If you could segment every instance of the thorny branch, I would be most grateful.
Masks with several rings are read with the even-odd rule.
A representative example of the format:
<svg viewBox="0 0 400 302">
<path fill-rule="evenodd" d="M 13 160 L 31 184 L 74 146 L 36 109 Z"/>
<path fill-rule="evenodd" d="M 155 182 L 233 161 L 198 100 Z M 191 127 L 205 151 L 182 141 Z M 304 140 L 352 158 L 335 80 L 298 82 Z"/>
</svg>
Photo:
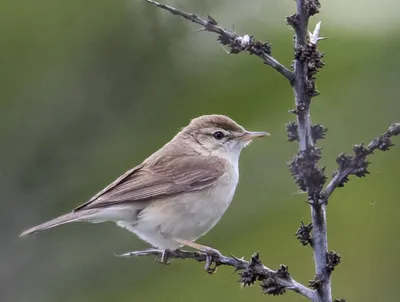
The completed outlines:
<svg viewBox="0 0 400 302">
<path fill-rule="evenodd" d="M 152 0 L 145 0 L 146 2 L 168 11 L 175 15 L 178 15 L 202 26 L 201 31 L 209 31 L 218 34 L 218 40 L 221 44 L 230 48 L 229 54 L 236 54 L 240 52 L 246 51 L 261 58 L 265 64 L 270 66 L 281 74 L 291 82 L 293 79 L 293 73 L 278 61 L 271 55 L 271 45 L 267 42 L 263 42 L 255 40 L 253 35 L 248 35 L 240 36 L 233 32 L 227 30 L 221 27 L 214 18 L 208 16 L 207 21 L 194 14 L 185 12 L 181 10 Z"/>
<path fill-rule="evenodd" d="M 329 265 L 328 258 L 328 244 L 326 214 L 326 203 L 320 202 L 322 189 L 326 181 L 325 168 L 318 168 L 318 162 L 321 157 L 321 149 L 315 146 L 317 140 L 323 138 L 326 131 L 323 126 L 319 125 L 312 126 L 310 116 L 310 107 L 312 98 L 318 95 L 315 83 L 315 76 L 325 64 L 322 60 L 323 54 L 318 51 L 317 46 L 318 41 L 322 39 L 319 35 L 321 23 L 318 23 L 313 33 L 308 33 L 308 22 L 310 17 L 319 12 L 320 4 L 318 0 L 296 0 L 297 8 L 295 15 L 287 17 L 287 23 L 295 29 L 295 59 L 293 63 L 295 77 L 293 83 L 296 108 L 292 112 L 297 116 L 297 123 L 291 123 L 287 125 L 289 141 L 297 140 L 299 144 L 299 149 L 298 153 L 289 164 L 289 168 L 296 182 L 303 191 L 307 192 L 310 205 L 312 221 L 312 239 L 307 237 L 306 227 L 301 228 L 299 234 L 303 245 L 308 241 L 313 247 L 315 267 L 315 280 L 310 282 L 310 286 L 316 290 L 316 295 L 312 301 L 317 302 L 332 302 L 331 283 L 331 275 L 332 269 L 328 269 Z M 308 236 L 311 230 L 309 227 Z"/>
<path fill-rule="evenodd" d="M 353 149 L 355 154 L 353 156 L 342 154 L 336 159 L 339 166 L 339 170 L 335 172 L 331 181 L 325 189 L 316 194 L 312 194 L 308 188 L 309 200 L 311 205 L 312 219 L 312 223 L 307 225 L 302 224 L 296 234 L 297 237 L 303 245 L 310 244 L 314 250 L 314 257 L 316 264 L 316 275 L 315 280 L 310 281 L 310 286 L 316 290 L 315 301 L 332 301 L 331 292 L 330 276 L 335 267 L 340 263 L 341 259 L 340 255 L 332 251 L 328 252 L 326 226 L 326 207 L 330 196 L 337 187 L 342 187 L 349 181 L 348 176 L 353 175 L 360 177 L 364 177 L 369 173 L 367 169 L 368 165 L 367 156 L 372 154 L 376 150 L 386 151 L 394 145 L 391 140 L 392 136 L 400 135 L 400 123 L 394 123 L 380 136 L 372 140 L 368 146 L 361 145 L 355 145 Z M 287 124 L 289 141 L 292 137 L 289 132 L 293 130 L 294 124 Z M 313 235 L 311 239 L 310 235 L 311 230 L 313 230 Z M 299 178 L 308 176 L 301 175 L 297 175 Z M 314 229 L 319 228 L 318 232 Z"/>
<path fill-rule="evenodd" d="M 353 149 L 355 154 L 352 156 L 344 154 L 340 154 L 337 159 L 339 167 L 338 171 L 334 172 L 332 179 L 323 192 L 323 197 L 327 200 L 337 187 L 342 187 L 349 181 L 348 176 L 355 175 L 359 177 L 363 177 L 369 174 L 367 168 L 369 164 L 366 158 L 367 156 L 372 154 L 376 150 L 387 151 L 392 146 L 394 146 L 390 138 L 400 134 L 400 123 L 394 123 L 380 136 L 372 140 L 368 146 L 364 146 L 363 144 L 355 145 Z"/>
<path fill-rule="evenodd" d="M 264 294 L 279 295 L 285 293 L 285 290 L 290 290 L 300 294 L 310 299 L 314 298 L 315 292 L 294 280 L 289 274 L 287 266 L 281 265 L 278 270 L 273 270 L 263 265 L 259 258 L 259 254 L 257 253 L 252 256 L 250 262 L 243 259 L 232 256 L 228 257 L 221 254 L 217 255 L 212 255 L 212 261 L 208 262 L 206 253 L 188 251 L 177 249 L 178 250 L 168 252 L 167 259 L 193 259 L 199 262 L 206 262 L 205 268 L 207 272 L 214 273 L 218 266 L 228 266 L 236 268 L 234 272 L 241 270 L 239 282 L 244 286 L 252 285 L 257 281 L 259 281 Z M 162 251 L 154 249 L 150 249 L 145 251 L 127 253 L 119 256 L 125 257 L 136 256 L 143 256 L 154 255 L 158 259 L 163 256 Z M 211 262 L 215 264 L 215 268 L 211 268 Z"/>
<path fill-rule="evenodd" d="M 339 169 L 334 174 L 330 183 L 323 189 L 326 181 L 325 168 L 318 167 L 318 162 L 321 157 L 321 149 L 316 146 L 317 141 L 324 138 L 327 130 L 320 124 L 312 125 L 310 117 L 310 107 L 312 98 L 319 94 L 315 86 L 316 75 L 325 64 L 322 59 L 324 55 L 316 48 L 319 41 L 325 39 L 319 36 L 321 22 L 317 24 L 313 32 L 308 32 L 308 19 L 319 12 L 320 5 L 319 0 L 296 0 L 296 13 L 286 18 L 288 24 L 294 28 L 295 34 L 293 72 L 277 61 L 271 54 L 271 46 L 269 42 L 256 41 L 252 35 L 240 36 L 223 28 L 210 16 L 205 20 L 195 15 L 152 0 L 144 0 L 151 4 L 202 26 L 201 31 L 209 31 L 217 34 L 219 42 L 230 49 L 228 54 L 235 54 L 245 51 L 260 57 L 263 61 L 287 78 L 293 88 L 296 108 L 290 111 L 296 115 L 297 122 L 287 123 L 288 141 L 298 141 L 299 147 L 298 153 L 288 165 L 296 183 L 301 190 L 307 193 L 311 211 L 312 223 L 304 225 L 303 221 L 296 234 L 302 245 L 309 245 L 313 248 L 315 264 L 315 278 L 309 282 L 310 289 L 292 279 L 285 265 L 275 271 L 264 266 L 259 259 L 258 254 L 254 254 L 250 262 L 233 257 L 228 257 L 221 255 L 213 255 L 210 261 L 210 256 L 202 253 L 177 250 L 169 254 L 169 258 L 192 259 L 206 263 L 205 267 L 208 272 L 215 270 L 211 267 L 211 263 L 215 263 L 215 267 L 223 265 L 235 267 L 235 271 L 242 270 L 240 282 L 245 286 L 260 280 L 263 292 L 269 294 L 283 294 L 285 289 L 292 290 L 308 298 L 314 302 L 332 302 L 331 283 L 331 273 L 341 260 L 340 254 L 328 250 L 326 211 L 329 197 L 337 187 L 342 187 L 348 180 L 348 175 L 364 176 L 368 173 L 367 168 L 369 163 L 365 158 L 377 149 L 384 151 L 392 147 L 391 137 L 400 134 L 400 123 L 393 124 L 384 134 L 373 140 L 368 146 L 360 145 L 353 146 L 355 155 L 351 156 L 342 154 L 338 158 Z M 156 250 L 150 250 L 143 252 L 126 254 L 123 256 L 142 255 L 155 255 L 160 257 L 163 252 Z"/>
</svg>

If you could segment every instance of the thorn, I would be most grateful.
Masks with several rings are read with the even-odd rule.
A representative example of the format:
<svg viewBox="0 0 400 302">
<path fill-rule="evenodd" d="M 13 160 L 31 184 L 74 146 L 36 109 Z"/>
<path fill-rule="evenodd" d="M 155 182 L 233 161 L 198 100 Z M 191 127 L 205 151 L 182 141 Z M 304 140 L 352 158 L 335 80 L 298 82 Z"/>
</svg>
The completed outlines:
<svg viewBox="0 0 400 302">
<path fill-rule="evenodd" d="M 119 257 L 124 258 L 132 256 L 131 253 L 132 252 L 127 252 L 129 253 L 119 254 L 113 253 L 115 257 Z"/>
<path fill-rule="evenodd" d="M 308 193 L 299 189 L 298 191 L 292 194 L 293 195 L 307 194 Z M 305 202 L 308 203 L 310 202 Z"/>
<path fill-rule="evenodd" d="M 286 279 L 290 277 L 289 271 L 288 270 L 288 266 L 284 265 L 280 265 L 280 267 L 277 271 L 276 274 L 281 278 Z"/>
<path fill-rule="evenodd" d="M 330 37 L 318 37 L 318 42 L 324 40 L 328 40 L 332 38 Z"/>
<path fill-rule="evenodd" d="M 321 25 L 321 21 L 317 23 L 313 32 L 312 34 L 310 31 L 308 32 L 311 45 L 312 44 L 317 44 L 320 39 L 319 36 L 320 29 Z"/>
<path fill-rule="evenodd" d="M 200 28 L 196 30 L 192 33 L 195 33 L 193 34 L 201 32 L 206 31 L 206 28 L 202 27 L 204 28 Z"/>
<path fill-rule="evenodd" d="M 125 254 L 118 254 L 114 253 L 112 254 L 116 257 L 121 257 Z"/>
<path fill-rule="evenodd" d="M 208 17 L 207 21 L 209 22 L 207 23 L 214 25 L 218 25 L 217 21 L 212 17 L 210 15 L 206 16 Z"/>
<path fill-rule="evenodd" d="M 232 53 L 226 49 L 222 44 L 221 47 L 226 53 L 230 55 Z"/>
<path fill-rule="evenodd" d="M 230 256 L 237 261 L 243 261 L 244 260 L 244 256 L 243 256 L 240 258 L 239 258 L 235 256 L 230 253 Z"/>
</svg>

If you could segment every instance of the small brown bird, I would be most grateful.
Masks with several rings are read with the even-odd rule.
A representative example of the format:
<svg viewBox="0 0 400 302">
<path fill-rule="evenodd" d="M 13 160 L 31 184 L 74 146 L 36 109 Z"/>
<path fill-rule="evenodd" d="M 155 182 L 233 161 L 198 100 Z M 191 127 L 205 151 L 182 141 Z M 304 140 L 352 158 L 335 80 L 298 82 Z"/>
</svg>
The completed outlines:
<svg viewBox="0 0 400 302">
<path fill-rule="evenodd" d="M 112 221 L 134 233 L 139 237 L 162 251 L 175 249 L 185 245 L 207 251 L 207 247 L 194 243 L 200 237 L 214 227 L 221 218 L 231 202 L 239 179 L 238 162 L 241 150 L 250 143 L 252 139 L 269 135 L 267 132 L 249 132 L 227 116 L 219 115 L 205 115 L 194 119 L 169 142 L 139 165 L 128 171 L 85 203 L 76 208 L 71 212 L 24 231 L 21 236 L 27 235 L 67 223 L 81 221 L 94 223 Z"/>
</svg>

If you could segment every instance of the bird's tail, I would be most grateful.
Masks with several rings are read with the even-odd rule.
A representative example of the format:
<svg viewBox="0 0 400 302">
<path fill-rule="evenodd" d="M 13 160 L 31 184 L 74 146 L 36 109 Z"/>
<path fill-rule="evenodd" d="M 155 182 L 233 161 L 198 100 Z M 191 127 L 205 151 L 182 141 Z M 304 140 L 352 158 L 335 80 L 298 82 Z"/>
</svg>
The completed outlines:
<svg viewBox="0 0 400 302">
<path fill-rule="evenodd" d="M 48 229 L 64 224 L 72 222 L 83 221 L 89 221 L 89 217 L 93 215 L 95 210 L 82 210 L 84 211 L 73 212 L 63 215 L 41 224 L 33 227 L 27 230 L 26 230 L 20 234 L 21 237 L 24 236 L 39 232 L 40 231 Z"/>
</svg>

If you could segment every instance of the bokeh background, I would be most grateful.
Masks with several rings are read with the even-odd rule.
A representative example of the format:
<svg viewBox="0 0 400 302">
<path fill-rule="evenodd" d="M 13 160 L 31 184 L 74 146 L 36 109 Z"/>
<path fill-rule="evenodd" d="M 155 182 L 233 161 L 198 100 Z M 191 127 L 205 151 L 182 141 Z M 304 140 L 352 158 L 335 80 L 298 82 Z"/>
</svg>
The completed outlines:
<svg viewBox="0 0 400 302">
<path fill-rule="evenodd" d="M 112 254 L 148 247 L 132 234 L 111 224 L 71 224 L 27 238 L 17 238 L 22 230 L 68 211 L 86 200 L 130 167 L 134 166 L 165 143 L 192 118 L 207 113 L 228 114 L 249 129 L 270 131 L 272 137 L 254 143 L 243 152 L 240 163 L 241 179 L 233 203 L 220 223 L 199 242 L 248 259 L 254 251 L 260 251 L 263 262 L 274 269 L 281 263 L 287 264 L 293 276 L 304 283 L 313 278 L 313 262 L 311 250 L 298 244 L 294 234 L 301 221 L 309 222 L 309 211 L 304 194 L 299 194 L 285 165 L 296 151 L 296 145 L 286 141 L 285 123 L 295 118 L 287 111 L 293 107 L 292 91 L 282 76 L 263 64 L 258 58 L 243 54 L 228 56 L 210 33 L 194 33 L 196 26 L 138 0 L 121 1 L 3 0 L 0 5 L 0 193 L 0 302 L 208 301 L 306 301 L 290 292 L 281 297 L 263 296 L 258 286 L 242 289 L 229 268 L 220 268 L 214 276 L 206 275 L 202 265 L 191 261 L 176 261 L 170 266 L 155 265 L 152 258 L 120 259 Z M 399 85 L 399 1 L 377 1 L 322 1 L 322 12 L 311 20 L 311 25 L 322 19 L 322 35 L 333 38 L 320 44 L 327 64 L 318 77 L 318 88 L 321 93 L 312 103 L 312 120 L 329 128 L 327 139 L 322 142 L 324 157 L 321 164 L 327 166 L 328 175 L 336 167 L 335 158 L 340 152 L 350 152 L 353 144 L 370 140 L 400 118 Z M 333 274 L 333 291 L 336 298 L 344 297 L 351 301 L 399 301 L 398 278 L 400 244 L 398 238 L 400 223 L 399 163 L 400 149 L 395 147 L 387 153 L 378 152 L 371 158 L 370 175 L 364 179 L 352 179 L 348 185 L 334 193 L 329 206 L 329 247 L 341 253 L 343 262 Z M 210 14 L 228 28 L 234 28 L 239 34 L 254 33 L 257 38 L 273 42 L 273 55 L 288 66 L 292 58 L 292 30 L 284 23 L 284 17 L 295 11 L 293 0 L 191 0 L 166 2 L 204 16 Z"/>
</svg>

